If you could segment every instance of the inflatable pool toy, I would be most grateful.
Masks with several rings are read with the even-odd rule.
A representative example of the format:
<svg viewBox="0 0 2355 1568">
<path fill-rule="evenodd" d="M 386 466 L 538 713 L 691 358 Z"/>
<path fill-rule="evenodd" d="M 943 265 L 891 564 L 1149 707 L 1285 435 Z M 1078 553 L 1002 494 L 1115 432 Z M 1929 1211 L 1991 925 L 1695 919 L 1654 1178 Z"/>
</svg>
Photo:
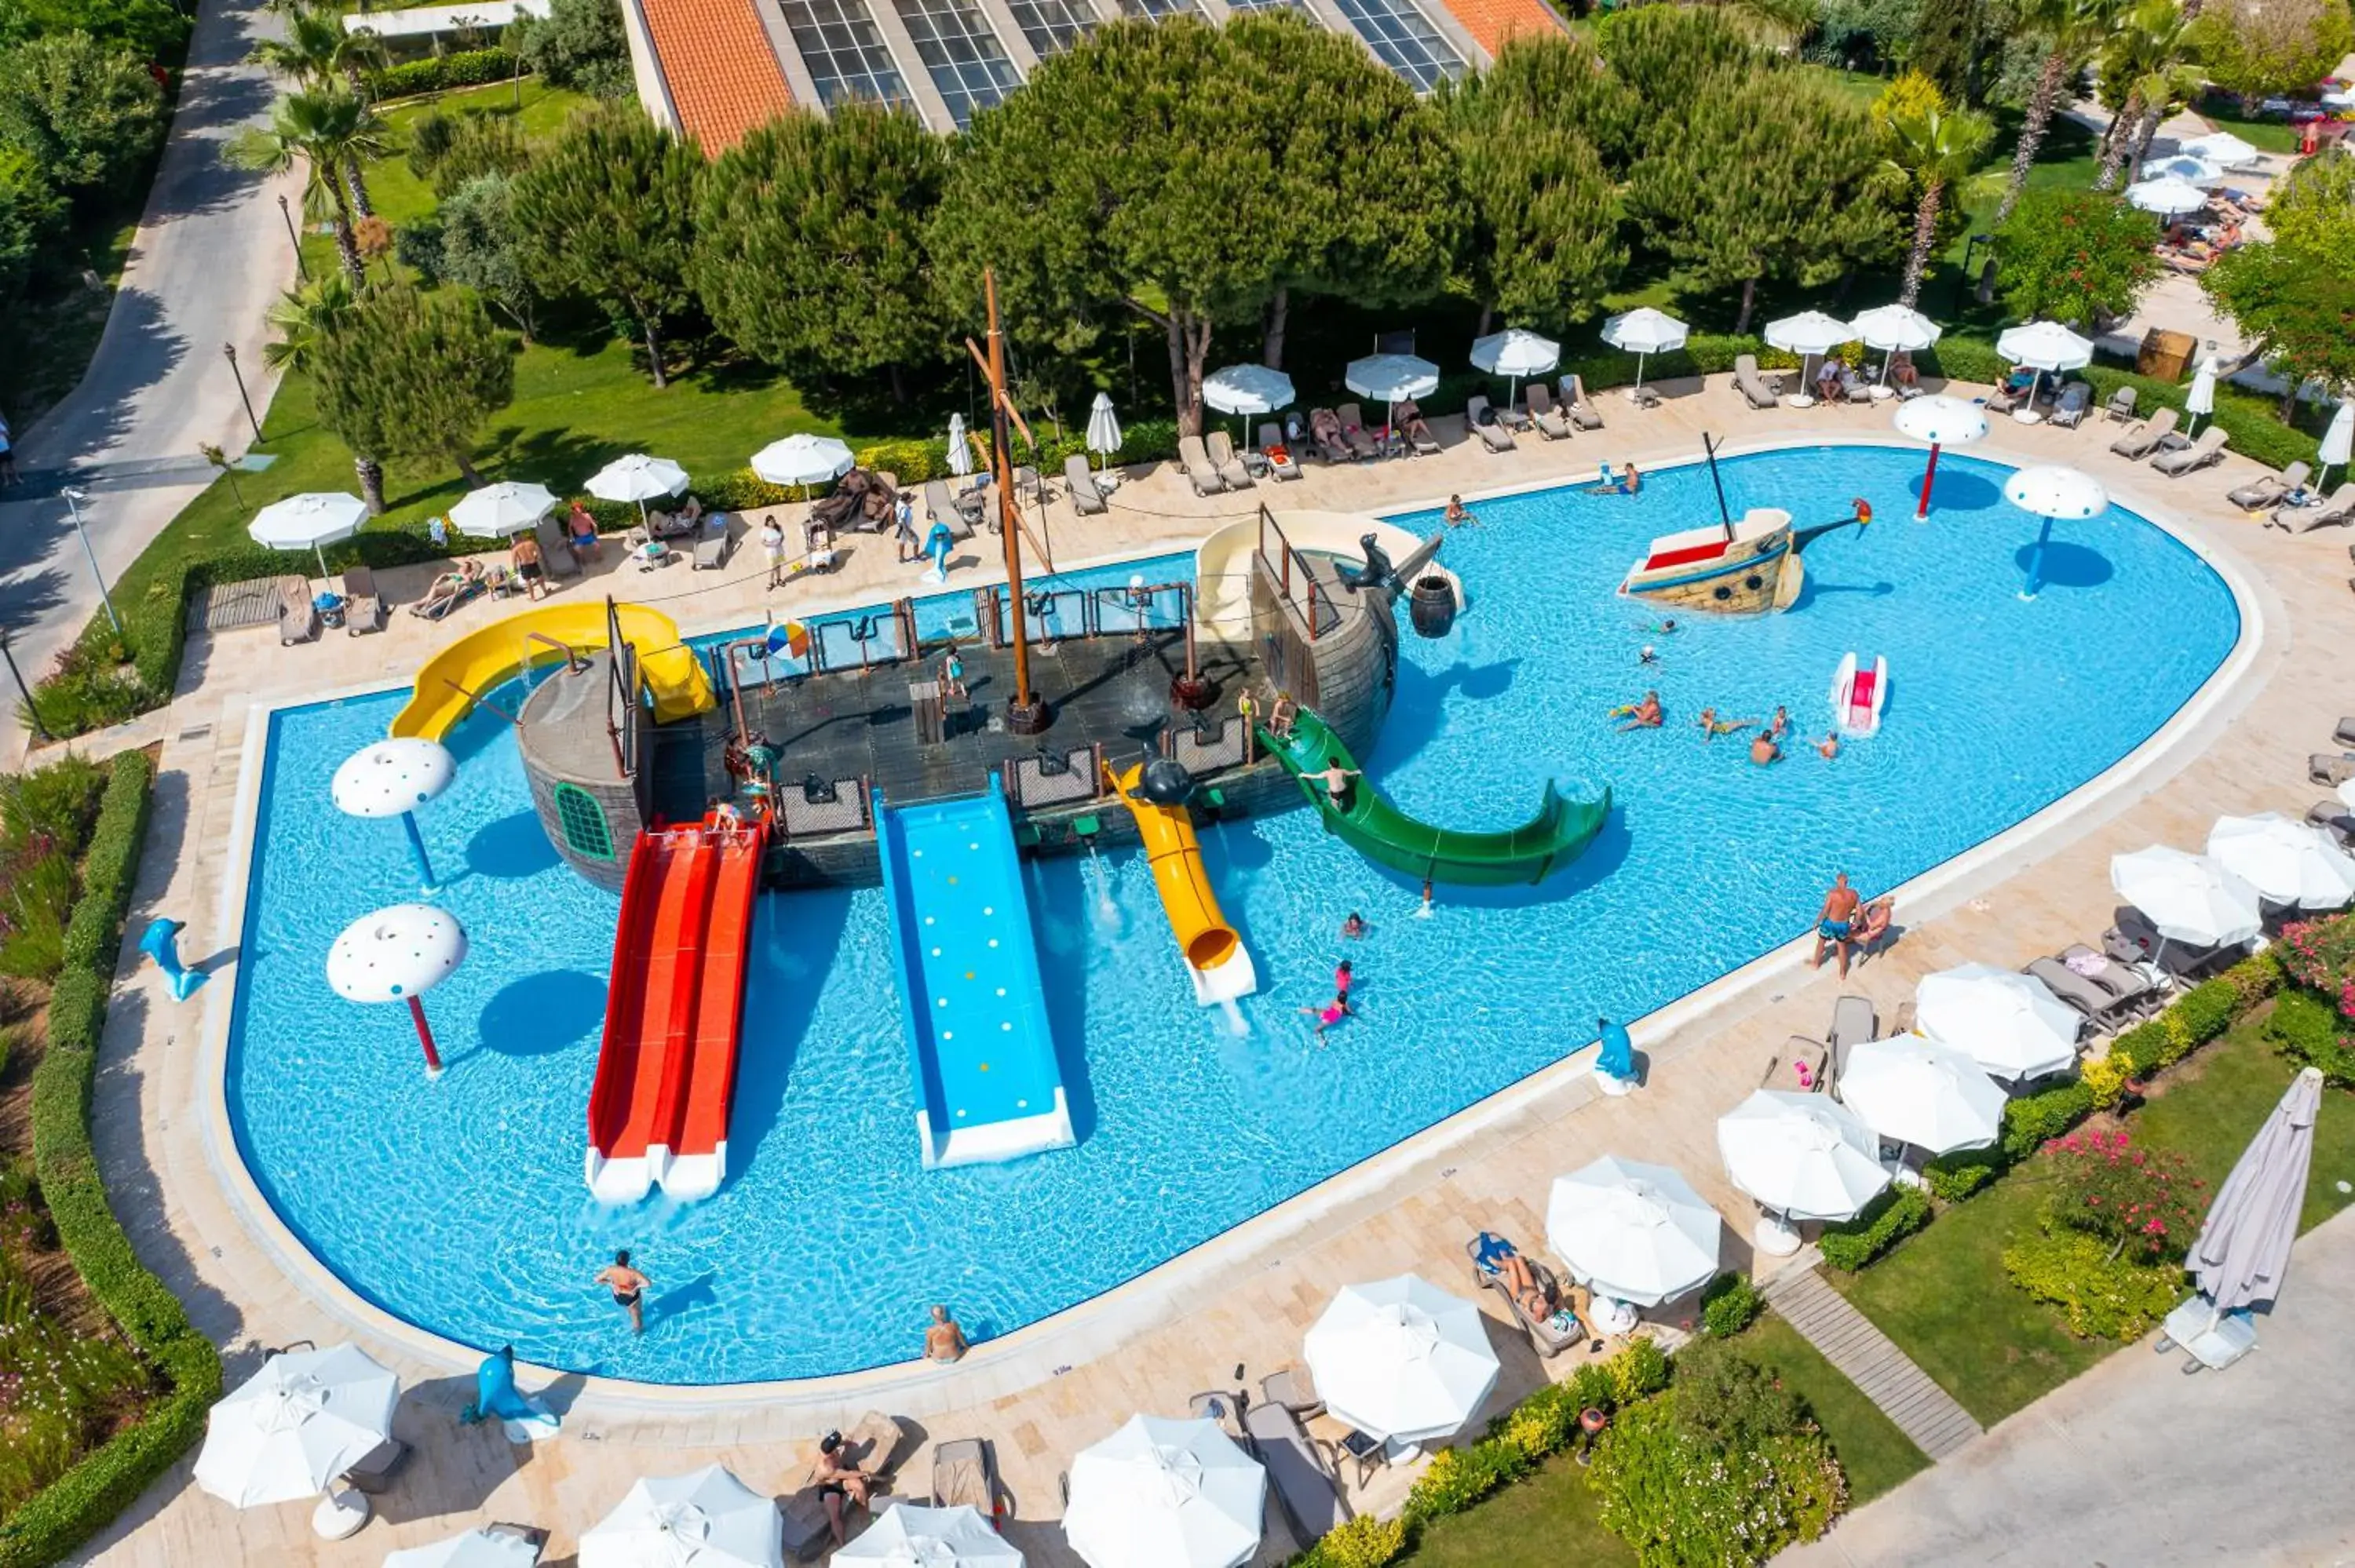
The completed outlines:
<svg viewBox="0 0 2355 1568">
<path fill-rule="evenodd" d="M 1593 1068 L 1593 1077 L 1604 1093 L 1615 1097 L 1627 1095 L 1637 1084 L 1632 1039 L 1625 1025 L 1605 1020 L 1601 1022 L 1598 1054 Z"/>
<path fill-rule="evenodd" d="M 1206 1006 L 1250 995 L 1257 991 L 1257 975 L 1251 956 L 1224 917 L 1209 880 L 1186 801 L 1192 790 L 1192 779 L 1174 759 L 1156 758 L 1149 764 L 1133 765 L 1117 774 L 1106 764 L 1104 775 L 1135 821 L 1156 885 L 1199 1003 Z"/>
<path fill-rule="evenodd" d="M 924 544 L 923 552 L 933 563 L 921 577 L 922 580 L 937 585 L 945 583 L 949 557 L 954 545 L 953 536 L 945 524 L 937 521 L 932 524 Z"/>
<path fill-rule="evenodd" d="M 1888 687 L 1888 671 L 1885 656 L 1877 657 L 1870 671 L 1859 670 L 1856 653 L 1852 652 L 1844 656 L 1833 677 L 1830 693 L 1833 726 L 1841 733 L 1855 739 L 1875 736 L 1880 726 Z"/>
<path fill-rule="evenodd" d="M 153 959 L 163 975 L 176 1001 L 187 1001 L 208 978 L 203 972 L 186 969 L 176 952 L 176 936 L 184 927 L 184 922 L 158 917 L 147 927 L 139 942 L 140 950 Z"/>
<path fill-rule="evenodd" d="M 459 1414 L 461 1424 L 472 1425 L 491 1418 L 501 1421 L 506 1440 L 518 1445 L 558 1436 L 561 1420 L 543 1402 L 522 1395 L 514 1380 L 514 1349 L 510 1344 L 484 1359 L 477 1370 L 477 1398 Z"/>
</svg>

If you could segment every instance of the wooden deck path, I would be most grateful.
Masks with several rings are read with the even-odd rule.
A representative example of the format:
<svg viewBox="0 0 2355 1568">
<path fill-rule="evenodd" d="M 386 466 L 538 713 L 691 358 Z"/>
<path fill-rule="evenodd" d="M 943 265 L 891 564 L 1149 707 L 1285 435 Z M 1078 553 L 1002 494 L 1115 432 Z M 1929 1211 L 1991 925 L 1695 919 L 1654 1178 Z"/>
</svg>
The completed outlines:
<svg viewBox="0 0 2355 1568">
<path fill-rule="evenodd" d="M 1764 1292 L 1771 1306 L 1865 1394 L 1933 1461 L 1944 1460 L 1983 1432 L 1974 1418 L 1867 1318 L 1825 1281 L 1817 1267 L 1786 1270 L 1768 1284 Z"/>
</svg>

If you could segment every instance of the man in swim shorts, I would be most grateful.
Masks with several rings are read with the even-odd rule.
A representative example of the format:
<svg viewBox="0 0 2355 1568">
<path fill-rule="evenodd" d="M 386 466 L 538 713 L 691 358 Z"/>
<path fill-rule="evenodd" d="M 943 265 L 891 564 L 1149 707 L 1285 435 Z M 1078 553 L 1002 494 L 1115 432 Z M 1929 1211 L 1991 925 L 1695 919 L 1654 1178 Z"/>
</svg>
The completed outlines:
<svg viewBox="0 0 2355 1568">
<path fill-rule="evenodd" d="M 1761 731 L 1753 740 L 1750 749 L 1750 761 L 1764 768 L 1780 760 L 1783 755 L 1770 731 Z"/>
<path fill-rule="evenodd" d="M 1641 727 L 1660 727 L 1664 719 L 1664 711 L 1657 690 L 1648 690 L 1640 703 L 1614 710 L 1613 716 L 1624 719 L 1618 727 L 1622 733 Z"/>
<path fill-rule="evenodd" d="M 626 1309 L 634 1333 L 642 1335 L 644 1330 L 643 1295 L 651 1281 L 632 1266 L 630 1251 L 623 1249 L 616 1252 L 613 1265 L 599 1272 L 591 1282 L 606 1286 L 612 1292 L 615 1305 Z"/>
<path fill-rule="evenodd" d="M 1335 810 L 1346 809 L 1350 779 L 1361 777 L 1360 771 L 1343 768 L 1336 758 L 1325 768 L 1303 774 L 1303 779 L 1322 785 Z"/>
<path fill-rule="evenodd" d="M 969 1347 L 961 1327 L 950 1314 L 945 1305 L 934 1305 L 931 1309 L 932 1321 L 925 1333 L 924 1354 L 926 1360 L 942 1362 L 953 1362 L 961 1359 Z"/>
<path fill-rule="evenodd" d="M 1837 874 L 1834 885 L 1828 895 L 1819 912 L 1817 942 L 1811 967 L 1819 969 L 1828 948 L 1838 951 L 1839 977 L 1847 979 L 1853 945 L 1853 925 L 1861 899 L 1850 886 L 1844 872 Z"/>
<path fill-rule="evenodd" d="M 838 1432 L 827 1432 L 821 1439 L 819 1456 L 813 1468 L 813 1476 L 837 1546 L 847 1543 L 847 1534 L 846 1513 L 848 1503 L 868 1508 L 874 1478 L 844 1457 L 844 1440 Z"/>
</svg>

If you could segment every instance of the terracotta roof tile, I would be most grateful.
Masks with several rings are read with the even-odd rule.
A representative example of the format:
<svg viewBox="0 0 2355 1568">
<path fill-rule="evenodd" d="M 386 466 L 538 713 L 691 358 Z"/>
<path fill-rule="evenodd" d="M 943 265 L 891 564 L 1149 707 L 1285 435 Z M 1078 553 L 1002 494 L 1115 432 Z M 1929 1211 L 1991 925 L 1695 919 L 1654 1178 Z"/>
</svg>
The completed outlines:
<svg viewBox="0 0 2355 1568">
<path fill-rule="evenodd" d="M 697 139 L 706 154 L 714 156 L 739 142 L 748 132 L 792 105 L 791 92 L 755 7 L 762 0 L 639 0 L 658 64 L 685 131 Z"/>
<path fill-rule="evenodd" d="M 1545 0 L 1442 0 L 1448 10 L 1492 57 L 1512 35 L 1561 30 L 1561 24 Z"/>
</svg>

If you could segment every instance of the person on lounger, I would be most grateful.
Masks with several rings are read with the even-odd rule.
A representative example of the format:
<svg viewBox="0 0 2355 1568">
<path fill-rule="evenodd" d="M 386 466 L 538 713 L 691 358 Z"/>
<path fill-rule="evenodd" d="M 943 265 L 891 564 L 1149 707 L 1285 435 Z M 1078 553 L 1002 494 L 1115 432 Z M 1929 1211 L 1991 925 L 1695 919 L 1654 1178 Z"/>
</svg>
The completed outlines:
<svg viewBox="0 0 2355 1568">
<path fill-rule="evenodd" d="M 1918 388 L 1919 374 L 1909 351 L 1901 350 L 1891 353 L 1889 364 L 1889 380 L 1903 392 Z"/>
<path fill-rule="evenodd" d="M 453 602 L 485 585 L 487 579 L 485 570 L 476 559 L 469 558 L 458 563 L 456 567 L 437 576 L 421 605 L 428 609 Z"/>
<path fill-rule="evenodd" d="M 1890 932 L 1893 922 L 1893 897 L 1885 895 L 1865 905 L 1859 913 L 1852 930 L 1853 944 L 1859 959 L 1870 953 L 1878 942 Z"/>
<path fill-rule="evenodd" d="M 1526 1316 L 1534 1321 L 1542 1321 L 1555 1311 L 1554 1303 L 1523 1255 L 1508 1240 L 1483 1232 L 1476 1258 L 1477 1266 L 1497 1277 Z"/>
<path fill-rule="evenodd" d="M 820 1441 L 820 1453 L 812 1471 L 837 1547 L 847 1541 L 847 1507 L 850 1502 L 868 1508 L 875 1478 L 844 1457 L 844 1440 L 838 1432 L 828 1432 Z"/>
</svg>

